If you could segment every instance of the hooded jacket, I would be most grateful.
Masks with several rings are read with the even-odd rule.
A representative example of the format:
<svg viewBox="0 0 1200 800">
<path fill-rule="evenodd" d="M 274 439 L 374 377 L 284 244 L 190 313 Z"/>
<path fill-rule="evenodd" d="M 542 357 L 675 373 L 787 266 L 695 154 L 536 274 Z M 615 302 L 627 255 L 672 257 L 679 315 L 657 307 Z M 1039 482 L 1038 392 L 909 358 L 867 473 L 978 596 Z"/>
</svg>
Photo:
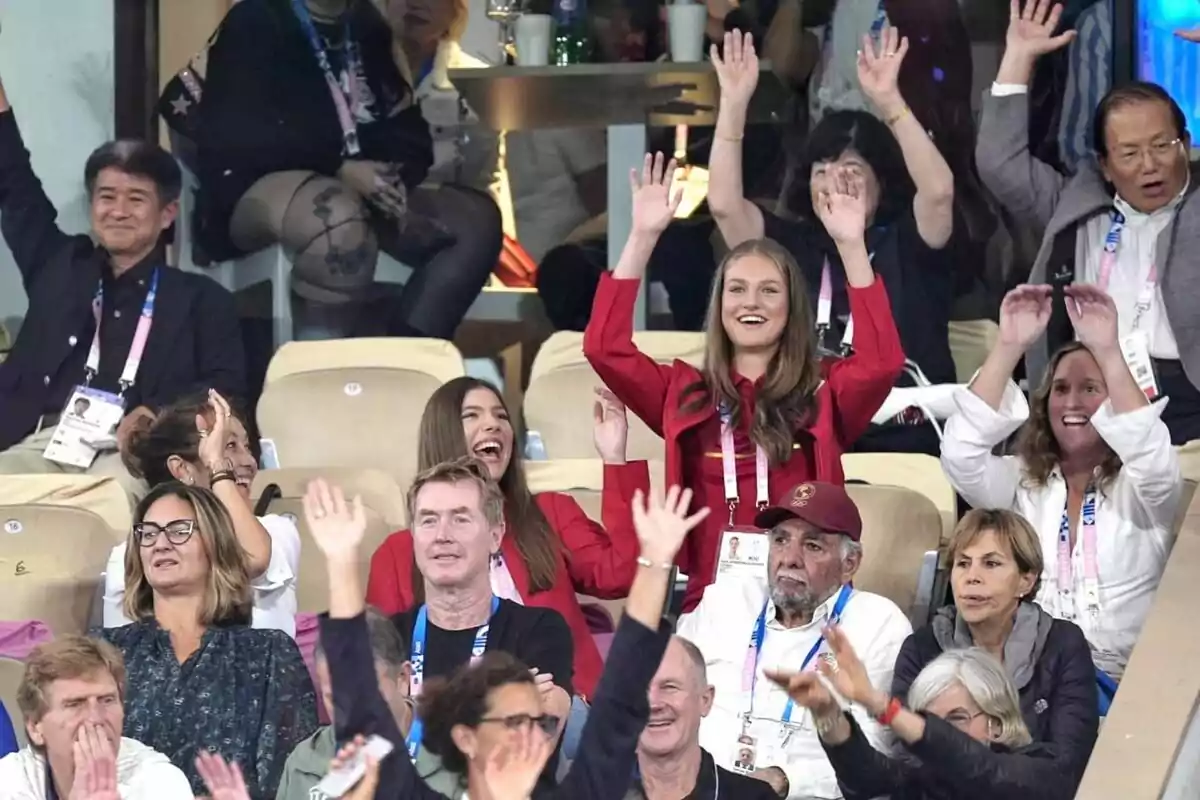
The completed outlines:
<svg viewBox="0 0 1200 800">
<path fill-rule="evenodd" d="M 133 739 L 121 738 L 116 764 L 118 793 L 123 800 L 195 800 L 189 782 L 181 770 L 170 762 L 163 754 Z M 4 800 L 47 800 L 47 770 L 45 757 L 29 745 L 17 752 L 0 759 L 0 782 Z"/>
<path fill-rule="evenodd" d="M 1081 630 L 1073 623 L 1052 617 L 1035 603 L 1025 601 L 1018 607 L 1015 622 L 1004 648 L 1004 664 L 1018 692 L 1024 720 L 1034 741 L 1054 745 L 1055 761 L 1072 777 L 1072 786 L 1077 788 L 1098 735 L 1099 719 L 1095 669 L 1087 642 Z M 893 675 L 892 695 L 904 700 L 920 671 L 946 650 L 970 647 L 973 643 L 969 629 L 953 605 L 939 610 L 930 625 L 913 633 L 902 646 Z"/>
</svg>

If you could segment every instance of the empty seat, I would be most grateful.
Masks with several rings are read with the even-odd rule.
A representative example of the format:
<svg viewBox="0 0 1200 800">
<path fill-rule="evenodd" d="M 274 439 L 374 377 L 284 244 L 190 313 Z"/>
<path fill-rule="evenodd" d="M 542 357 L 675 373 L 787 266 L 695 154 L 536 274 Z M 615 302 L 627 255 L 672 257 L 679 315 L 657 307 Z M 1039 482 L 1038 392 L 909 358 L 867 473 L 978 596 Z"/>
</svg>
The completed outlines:
<svg viewBox="0 0 1200 800">
<path fill-rule="evenodd" d="M 843 455 L 842 462 L 846 480 L 859 480 L 870 484 L 903 487 L 914 491 L 928 498 L 942 515 L 942 542 L 947 544 L 957 522 L 957 495 L 942 470 L 939 459 L 926 454 L 902 453 L 852 453 Z"/>
<path fill-rule="evenodd" d="M 548 459 L 596 458 L 592 438 L 594 389 L 602 383 L 584 357 L 582 349 L 582 333 L 558 332 L 549 338 L 540 348 L 532 366 L 530 381 L 524 400 L 524 416 L 527 427 L 540 434 Z M 670 363 L 677 359 L 699 366 L 704 358 L 704 334 L 693 332 L 639 331 L 634 334 L 634 341 L 644 353 L 663 363 Z M 627 456 L 632 459 L 662 460 L 664 442 L 639 419 L 631 414 Z"/>
<path fill-rule="evenodd" d="M 941 515 L 930 499 L 913 490 L 891 486 L 867 485 L 847 485 L 846 490 L 859 509 L 863 524 L 862 540 L 863 558 L 854 582 L 858 588 L 888 597 L 909 615 L 915 626 L 924 624 L 928 618 L 942 533 Z"/>
<path fill-rule="evenodd" d="M 124 542 L 132 524 L 132 510 L 129 496 L 121 485 L 113 479 L 83 475 L 59 474 L 5 476 L 0 482 L 0 505 L 48 505 L 78 508 L 93 512 L 105 520 L 112 531 L 114 543 Z"/>
<path fill-rule="evenodd" d="M 345 467 L 382 469 L 405 483 L 416 471 L 418 421 L 430 396 L 443 383 L 466 374 L 461 355 L 452 344 L 441 340 L 392 338 L 290 343 L 279 349 L 270 364 L 256 415 L 262 437 L 273 440 L 281 467 Z"/>
<path fill-rule="evenodd" d="M 92 605 L 114 541 L 111 529 L 97 514 L 78 508 L 33 504 L 0 506 L 0 575 L 4 575 L 5 589 L 0 595 L 0 620 L 41 620 L 56 634 L 86 633 Z"/>
<path fill-rule="evenodd" d="M 308 484 L 314 477 L 321 477 L 342 488 L 348 499 L 360 494 L 366 510 L 368 529 L 360 550 L 360 573 L 364 588 L 368 577 L 370 557 L 391 533 L 405 525 L 404 497 L 399 485 L 389 474 L 380 471 L 325 468 L 268 470 L 260 472 L 256 478 L 252 493 L 257 498 L 271 484 L 279 486 L 281 495 L 270 502 L 263 513 L 287 516 L 295 522 L 301 534 L 300 570 L 297 579 L 298 613 L 317 613 L 327 609 L 329 596 L 326 566 L 323 555 L 311 537 L 303 514 L 302 497 Z"/>
</svg>

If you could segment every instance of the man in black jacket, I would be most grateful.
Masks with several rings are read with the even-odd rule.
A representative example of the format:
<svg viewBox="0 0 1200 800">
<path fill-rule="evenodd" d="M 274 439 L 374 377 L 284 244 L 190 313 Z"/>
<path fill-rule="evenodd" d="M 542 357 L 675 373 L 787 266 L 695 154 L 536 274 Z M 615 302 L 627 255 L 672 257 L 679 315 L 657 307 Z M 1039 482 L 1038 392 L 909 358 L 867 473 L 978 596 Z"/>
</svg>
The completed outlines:
<svg viewBox="0 0 1200 800">
<path fill-rule="evenodd" d="M 122 465 L 119 455 L 137 421 L 189 393 L 214 388 L 228 398 L 242 395 L 246 389 L 244 354 L 233 296 L 208 278 L 168 268 L 158 241 L 177 216 L 181 171 L 172 157 L 156 145 L 138 141 L 113 141 L 98 148 L 88 160 L 84 174 L 90 202 L 92 237 L 66 234 L 56 225 L 56 212 L 33 171 L 12 110 L 0 86 L 0 232 L 11 251 L 28 297 L 28 311 L 21 332 L 0 372 L 0 474 L 78 472 L 115 477 L 131 491 L 139 487 Z M 87 420 L 62 413 L 79 398 L 89 401 Z"/>
</svg>

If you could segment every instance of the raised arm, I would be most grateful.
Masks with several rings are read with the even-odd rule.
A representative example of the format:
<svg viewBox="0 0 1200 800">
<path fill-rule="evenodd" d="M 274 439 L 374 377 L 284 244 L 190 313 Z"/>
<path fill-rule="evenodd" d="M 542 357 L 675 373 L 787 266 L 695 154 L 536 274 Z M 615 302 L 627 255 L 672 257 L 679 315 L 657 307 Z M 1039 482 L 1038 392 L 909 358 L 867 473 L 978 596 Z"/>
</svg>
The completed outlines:
<svg viewBox="0 0 1200 800">
<path fill-rule="evenodd" d="M 714 44 L 710 51 L 710 58 L 716 70 L 720 87 L 718 114 L 709 163 L 709 181 L 708 202 L 711 212 L 728 247 L 732 248 L 747 240 L 762 238 L 765 232 L 762 211 L 745 197 L 742 170 L 742 147 L 749 105 L 758 81 L 759 64 L 751 34 L 735 31 L 724 35 L 723 55 Z"/>
<path fill-rule="evenodd" d="M 1053 168 L 1033 157 L 1029 150 L 1028 131 L 1028 88 L 1037 59 L 1066 45 L 1074 38 L 1074 30 L 1054 35 L 1062 13 L 1061 3 L 1047 9 L 1047 0 L 1026 0 L 1023 9 L 1019 0 L 1010 0 L 1010 17 L 1005 50 L 994 85 L 985 95 L 976 148 L 976 160 L 981 179 L 1007 209 L 1044 227 L 1051 219 L 1066 179 Z"/>
<path fill-rule="evenodd" d="M 631 171 L 631 189 L 633 193 L 633 226 L 617 265 L 611 273 L 602 276 L 583 341 L 584 354 L 605 385 L 658 435 L 663 436 L 663 418 L 671 371 L 639 351 L 633 341 L 633 319 L 638 289 L 650 257 L 661 234 L 670 223 L 682 197 L 682 188 L 673 189 L 674 161 L 666 162 L 662 153 L 646 156 L 641 174 Z"/>
<path fill-rule="evenodd" d="M 913 210 L 919 235 L 930 248 L 940 249 L 948 242 L 953 230 L 954 176 L 939 150 L 910 109 L 901 94 L 898 83 L 901 67 L 909 48 L 908 37 L 900 37 L 896 28 L 888 27 L 883 31 L 877 46 L 869 36 L 864 36 L 858 55 L 858 78 L 864 93 L 879 110 L 900 145 L 906 167 L 916 186 Z"/>
</svg>

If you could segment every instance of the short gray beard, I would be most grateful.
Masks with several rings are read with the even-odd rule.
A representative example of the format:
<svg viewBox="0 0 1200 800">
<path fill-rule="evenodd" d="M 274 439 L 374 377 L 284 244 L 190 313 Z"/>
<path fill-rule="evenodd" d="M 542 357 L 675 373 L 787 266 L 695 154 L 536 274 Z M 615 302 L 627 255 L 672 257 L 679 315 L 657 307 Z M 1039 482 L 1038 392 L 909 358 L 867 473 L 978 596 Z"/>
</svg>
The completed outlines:
<svg viewBox="0 0 1200 800">
<path fill-rule="evenodd" d="M 811 591 L 807 590 L 800 592 L 787 592 L 776 586 L 771 588 L 771 599 L 777 610 L 781 610 L 792 614 L 810 615 L 819 604 Z"/>
</svg>

